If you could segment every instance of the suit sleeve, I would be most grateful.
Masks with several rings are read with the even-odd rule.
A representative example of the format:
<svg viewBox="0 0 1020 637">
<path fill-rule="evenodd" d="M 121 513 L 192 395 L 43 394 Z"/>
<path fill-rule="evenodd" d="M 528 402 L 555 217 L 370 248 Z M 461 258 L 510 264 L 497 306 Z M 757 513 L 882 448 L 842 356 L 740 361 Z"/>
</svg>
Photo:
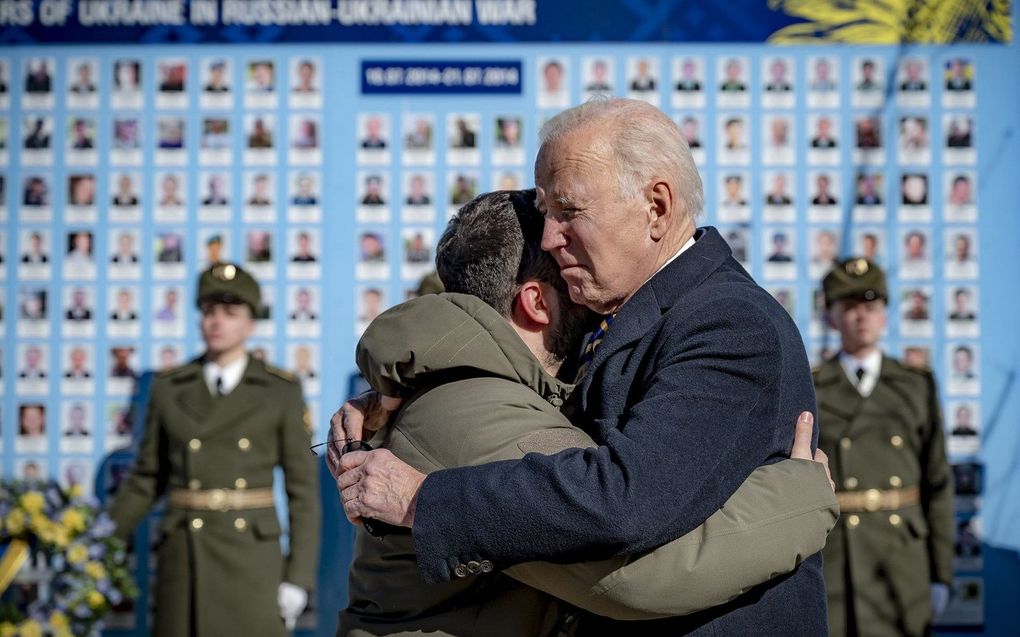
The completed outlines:
<svg viewBox="0 0 1020 637">
<path fill-rule="evenodd" d="M 801 562 L 824 547 L 826 537 L 838 518 L 838 505 L 821 464 L 793 459 L 757 468 L 724 505 L 693 531 L 644 555 L 573 564 L 555 564 L 547 562 L 528 562 L 509 568 L 505 574 L 592 613 L 620 620 L 642 620 L 689 614 L 727 602 L 755 586 L 794 570 Z"/>
<path fill-rule="evenodd" d="M 952 581 L 954 529 L 953 504 L 954 493 L 951 469 L 947 460 L 941 410 L 934 376 L 928 375 L 930 390 L 930 423 L 923 449 L 922 465 L 923 477 L 921 488 L 922 507 L 927 518 L 929 529 L 928 546 L 932 581 L 950 585 Z"/>
<path fill-rule="evenodd" d="M 116 535 L 127 542 L 138 525 L 150 511 L 155 500 L 163 494 L 166 488 L 169 476 L 170 466 L 168 454 L 168 442 L 162 420 L 159 395 L 163 390 L 163 383 L 158 377 L 153 380 L 150 390 L 143 435 L 132 470 L 123 482 L 109 507 L 109 514 L 116 525 Z"/>
<path fill-rule="evenodd" d="M 284 580 L 310 591 L 314 588 L 319 555 L 320 525 L 320 506 L 316 457 L 309 453 L 310 437 L 310 425 L 306 420 L 307 416 L 299 382 L 293 382 L 288 385 L 280 432 L 282 456 L 281 461 L 284 473 L 288 507 L 290 542 L 290 550 L 285 567 Z"/>
<path fill-rule="evenodd" d="M 662 335 L 650 377 L 630 390 L 639 394 L 630 409 L 617 420 L 594 423 L 608 432 L 598 449 L 569 450 L 550 456 L 531 454 L 520 460 L 434 472 L 427 477 L 420 492 L 412 532 L 423 577 L 430 583 L 448 581 L 457 564 L 486 559 L 501 568 L 532 560 L 582 561 L 647 551 L 689 532 L 718 510 L 755 468 L 767 462 L 777 434 L 778 387 L 784 383 L 779 336 L 768 315 L 750 300 L 725 298 L 705 304 L 672 321 L 674 333 Z M 788 423 L 790 441 L 794 419 Z M 792 405 L 799 410 L 814 405 Z"/>
</svg>

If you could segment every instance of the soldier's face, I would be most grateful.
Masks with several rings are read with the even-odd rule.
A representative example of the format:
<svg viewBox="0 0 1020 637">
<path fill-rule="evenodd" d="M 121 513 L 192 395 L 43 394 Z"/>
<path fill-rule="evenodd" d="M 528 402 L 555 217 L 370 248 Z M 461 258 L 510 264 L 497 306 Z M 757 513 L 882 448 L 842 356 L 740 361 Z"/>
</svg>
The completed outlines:
<svg viewBox="0 0 1020 637">
<path fill-rule="evenodd" d="M 250 308 L 245 304 L 204 303 L 201 308 L 201 316 L 200 327 L 208 352 L 213 355 L 224 353 L 238 348 L 242 348 L 246 340 L 253 333 L 255 324 Z"/>
<path fill-rule="evenodd" d="M 850 352 L 877 345 L 886 326 L 887 316 L 885 302 L 879 299 L 869 301 L 856 299 L 842 299 L 835 302 L 828 312 L 828 319 L 831 326 L 840 332 L 844 349 Z"/>
</svg>

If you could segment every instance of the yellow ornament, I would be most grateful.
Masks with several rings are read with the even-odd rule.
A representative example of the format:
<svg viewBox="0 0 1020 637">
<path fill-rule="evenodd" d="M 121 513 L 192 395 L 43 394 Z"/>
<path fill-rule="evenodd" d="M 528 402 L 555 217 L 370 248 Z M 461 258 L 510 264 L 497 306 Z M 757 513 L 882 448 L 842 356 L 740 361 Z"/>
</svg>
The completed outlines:
<svg viewBox="0 0 1020 637">
<path fill-rule="evenodd" d="M 65 630 L 69 628 L 69 621 L 66 615 L 59 611 L 54 611 L 49 618 L 49 624 L 52 630 Z"/>
<path fill-rule="evenodd" d="M 105 602 L 105 597 L 99 592 L 94 590 L 87 593 L 86 600 L 89 606 L 94 609 L 101 607 Z"/>
<path fill-rule="evenodd" d="M 19 509 L 13 509 L 7 516 L 6 521 L 6 525 L 9 535 L 17 535 L 23 532 L 25 527 L 25 515 L 23 510 Z"/>
<path fill-rule="evenodd" d="M 22 495 L 19 502 L 21 507 L 27 512 L 31 514 L 41 512 L 45 505 L 45 500 L 43 495 L 36 491 L 29 491 Z"/>
<path fill-rule="evenodd" d="M 42 637 L 43 633 L 42 626 L 37 622 L 33 620 L 27 620 L 22 622 L 18 628 L 18 633 L 20 637 Z"/>
<path fill-rule="evenodd" d="M 88 559 L 88 550 L 83 544 L 73 544 L 67 551 L 66 559 L 72 564 L 79 564 Z"/>
<path fill-rule="evenodd" d="M 85 573 L 91 578 L 95 580 L 103 579 L 106 575 L 105 569 L 101 563 L 93 561 L 89 561 L 84 567 Z"/>
<path fill-rule="evenodd" d="M 62 524 L 71 532 L 79 532 L 84 530 L 86 525 L 84 516 L 78 511 L 74 509 L 68 509 L 62 514 L 61 519 Z"/>
</svg>

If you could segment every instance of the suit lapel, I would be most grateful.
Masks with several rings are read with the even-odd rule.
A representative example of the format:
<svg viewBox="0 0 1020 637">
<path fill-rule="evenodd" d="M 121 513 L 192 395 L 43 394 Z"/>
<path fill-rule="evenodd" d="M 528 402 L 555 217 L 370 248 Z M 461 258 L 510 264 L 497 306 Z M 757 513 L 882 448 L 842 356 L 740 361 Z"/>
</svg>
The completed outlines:
<svg viewBox="0 0 1020 637">
<path fill-rule="evenodd" d="M 697 230 L 695 243 L 649 280 L 622 306 L 600 345 L 596 350 L 591 364 L 582 382 L 581 389 L 582 409 L 588 414 L 589 391 L 596 375 L 611 357 L 641 339 L 660 321 L 662 314 L 677 304 L 686 293 L 699 285 L 722 265 L 731 254 L 729 247 L 715 228 L 709 227 Z"/>
</svg>

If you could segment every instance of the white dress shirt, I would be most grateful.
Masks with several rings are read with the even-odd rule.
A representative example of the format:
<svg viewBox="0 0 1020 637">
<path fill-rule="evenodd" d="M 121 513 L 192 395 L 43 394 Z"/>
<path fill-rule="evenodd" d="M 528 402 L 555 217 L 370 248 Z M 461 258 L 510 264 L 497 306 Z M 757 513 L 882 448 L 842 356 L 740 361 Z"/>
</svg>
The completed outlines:
<svg viewBox="0 0 1020 637">
<path fill-rule="evenodd" d="M 654 278 L 654 275 L 661 271 L 667 266 L 675 260 L 684 252 L 688 249 L 695 244 L 695 240 L 693 236 L 687 240 L 684 245 L 681 246 L 679 250 L 652 275 Z M 648 281 L 649 280 L 653 277 L 649 277 Z"/>
<path fill-rule="evenodd" d="M 203 371 L 204 377 L 210 392 L 214 396 L 220 395 L 217 386 L 217 381 L 222 378 L 222 394 L 229 394 L 240 382 L 246 369 L 248 362 L 248 355 L 245 355 L 230 363 L 222 367 L 212 362 L 206 362 L 203 366 Z"/>
<path fill-rule="evenodd" d="M 862 396 L 869 397 L 876 385 L 881 371 L 882 361 L 882 352 L 876 349 L 862 359 L 857 358 L 845 352 L 840 352 L 839 361 L 848 378 Z M 861 368 L 864 372 L 863 377 L 858 381 L 857 372 Z"/>
</svg>

